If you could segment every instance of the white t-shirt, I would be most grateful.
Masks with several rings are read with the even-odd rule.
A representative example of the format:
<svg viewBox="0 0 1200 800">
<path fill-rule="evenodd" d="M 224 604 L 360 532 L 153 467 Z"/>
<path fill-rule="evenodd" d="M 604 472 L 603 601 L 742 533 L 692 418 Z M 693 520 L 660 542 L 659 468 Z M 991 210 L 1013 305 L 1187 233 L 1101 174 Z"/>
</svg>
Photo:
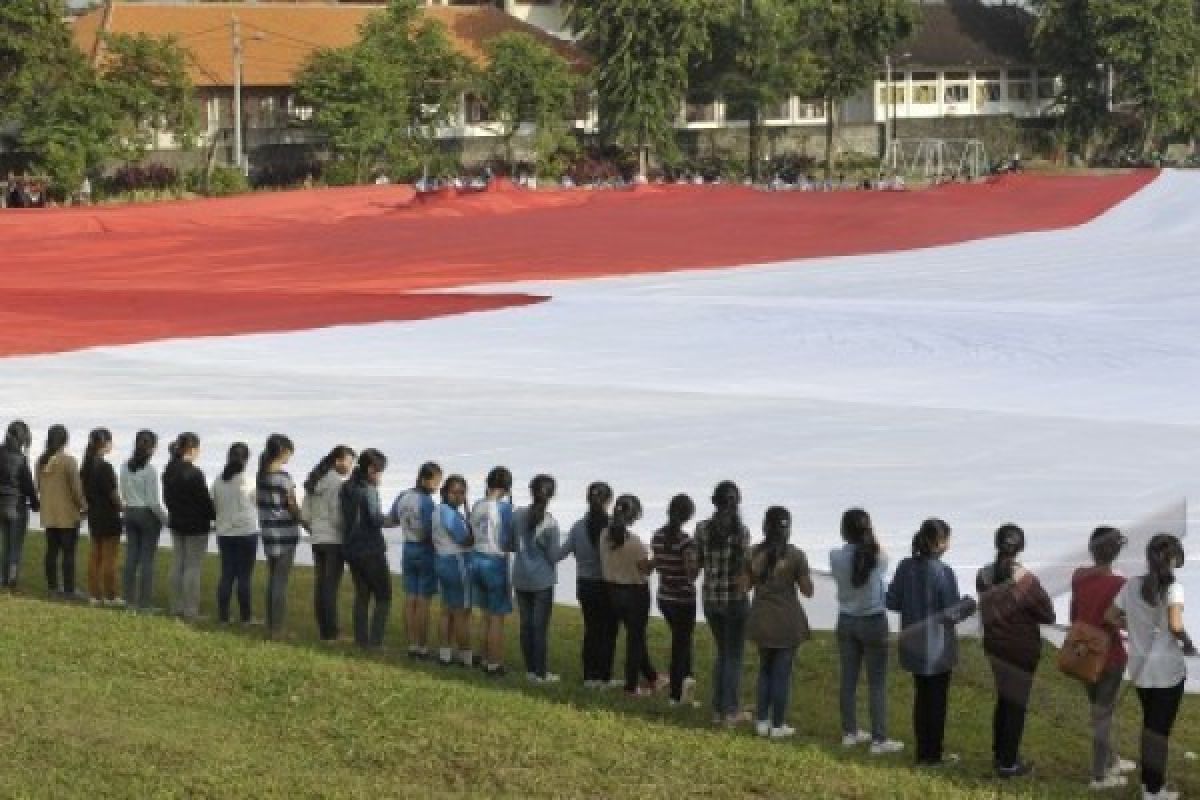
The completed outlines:
<svg viewBox="0 0 1200 800">
<path fill-rule="evenodd" d="M 1125 613 L 1129 638 L 1129 674 L 1136 687 L 1143 688 L 1173 688 L 1186 678 L 1186 661 L 1181 646 L 1168 628 L 1168 606 L 1184 604 L 1184 589 L 1177 580 L 1168 588 L 1165 602 L 1155 606 L 1147 605 L 1141 594 L 1142 578 L 1128 581 L 1114 600 L 1114 605 Z"/>
</svg>

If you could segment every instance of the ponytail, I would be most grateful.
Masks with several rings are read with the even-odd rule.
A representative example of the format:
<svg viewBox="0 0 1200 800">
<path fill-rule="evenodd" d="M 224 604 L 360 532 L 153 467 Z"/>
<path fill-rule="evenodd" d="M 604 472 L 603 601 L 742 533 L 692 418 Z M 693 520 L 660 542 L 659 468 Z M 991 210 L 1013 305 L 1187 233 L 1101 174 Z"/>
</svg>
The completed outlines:
<svg viewBox="0 0 1200 800">
<path fill-rule="evenodd" d="M 851 574 L 851 585 L 857 589 L 865 586 L 870 576 L 877 566 L 881 550 L 874 533 L 872 520 L 865 510 L 858 508 L 853 508 L 844 512 L 841 523 L 841 532 L 843 539 L 854 547 Z"/>
<path fill-rule="evenodd" d="M 620 496 L 615 502 L 611 519 L 608 530 L 611 549 L 617 550 L 623 547 L 628 539 L 630 526 L 642 517 L 642 508 L 639 498 L 630 494 Z"/>
<path fill-rule="evenodd" d="M 80 470 L 80 478 L 85 481 L 89 480 L 97 462 L 101 459 L 100 451 L 112 442 L 112 434 L 108 429 L 102 428 L 91 430 Z"/>
<path fill-rule="evenodd" d="M 756 576 L 756 580 L 760 583 L 765 582 L 774 571 L 779 561 L 786 554 L 791 531 L 791 514 L 785 507 L 772 506 L 765 512 L 763 526 L 765 539 L 755 549 L 756 555 L 765 555 L 762 567 Z"/>
<path fill-rule="evenodd" d="M 1161 533 L 1153 536 L 1147 546 L 1146 555 L 1148 571 L 1142 582 L 1141 593 L 1143 599 L 1149 606 L 1156 606 L 1165 601 L 1168 591 L 1176 580 L 1174 571 L 1183 567 L 1185 556 L 1182 544 L 1178 538 L 1170 534 Z"/>
<path fill-rule="evenodd" d="M 190 432 L 185 432 L 178 435 L 174 442 L 170 445 L 169 452 L 171 461 L 177 461 L 182 459 L 187 452 L 200 447 L 200 440 L 197 434 Z"/>
<path fill-rule="evenodd" d="M 926 559 L 934 556 L 940 544 L 949 538 L 951 530 L 948 524 L 939 518 L 931 518 L 924 521 L 912 540 L 912 554 L 914 558 Z"/>
<path fill-rule="evenodd" d="M 49 461 L 65 449 L 69 438 L 67 428 L 60 424 L 55 424 L 48 429 L 44 452 L 39 457 L 37 462 L 38 472 L 44 470 Z"/>
<path fill-rule="evenodd" d="M 229 448 L 226 464 L 221 474 L 221 479 L 227 483 L 235 477 L 244 473 L 250 458 L 250 450 L 247 444 L 238 441 Z"/>
<path fill-rule="evenodd" d="M 127 463 L 127 467 L 131 473 L 135 473 L 147 466 L 158 444 L 158 436 L 150 430 L 141 430 L 136 433 L 133 453 Z"/>
<path fill-rule="evenodd" d="M 713 492 L 712 501 L 716 511 L 709 524 L 714 545 L 718 547 L 729 546 L 731 555 L 730 564 L 731 570 L 736 573 L 740 571 L 745 558 L 744 548 L 741 534 L 744 527 L 739 511 L 741 499 L 740 488 L 732 481 L 727 480 L 718 483 Z"/>
<path fill-rule="evenodd" d="M 1021 528 L 1013 524 L 1005 524 L 996 531 L 995 538 L 995 546 L 997 557 L 993 565 L 993 584 L 1005 583 L 1013 579 L 1017 556 L 1025 549 L 1025 534 Z"/>
<path fill-rule="evenodd" d="M 310 472 L 303 485 L 306 492 L 311 494 L 315 492 L 318 484 L 334 467 L 337 461 L 348 456 L 353 458 L 356 454 L 353 449 L 344 445 L 338 445 L 329 452 Z"/>
<path fill-rule="evenodd" d="M 532 499 L 528 520 L 530 533 L 535 532 L 545 518 L 548 503 L 554 496 L 556 489 L 556 483 L 554 478 L 545 474 L 539 474 L 532 479 L 529 487 Z"/>
<path fill-rule="evenodd" d="M 268 436 L 263 452 L 260 456 L 258 473 L 260 477 L 266 474 L 272 465 L 286 453 L 293 453 L 295 448 L 291 440 L 283 434 L 274 433 Z"/>
</svg>

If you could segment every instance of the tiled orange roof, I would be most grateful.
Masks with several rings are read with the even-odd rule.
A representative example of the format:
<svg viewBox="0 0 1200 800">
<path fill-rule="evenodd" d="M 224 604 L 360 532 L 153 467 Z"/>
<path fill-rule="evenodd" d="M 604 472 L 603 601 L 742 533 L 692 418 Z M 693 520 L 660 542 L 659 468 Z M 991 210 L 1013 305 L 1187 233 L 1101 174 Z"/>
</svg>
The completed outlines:
<svg viewBox="0 0 1200 800">
<path fill-rule="evenodd" d="M 209 3 L 114 2 L 81 15 L 74 23 L 75 43 L 91 58 L 102 57 L 99 32 L 176 36 L 192 55 L 192 79 L 197 87 L 228 86 L 233 84 L 232 25 L 234 17 L 239 21 L 243 43 L 243 79 L 245 86 L 289 86 L 311 52 L 319 48 L 337 48 L 354 44 L 367 17 L 381 10 L 379 4 L 289 3 Z M 426 7 L 423 12 L 444 24 L 455 49 L 476 63 L 483 66 L 485 42 L 502 33 L 516 31 L 532 34 L 576 66 L 583 63 L 579 49 L 491 6 L 445 7 Z"/>
</svg>

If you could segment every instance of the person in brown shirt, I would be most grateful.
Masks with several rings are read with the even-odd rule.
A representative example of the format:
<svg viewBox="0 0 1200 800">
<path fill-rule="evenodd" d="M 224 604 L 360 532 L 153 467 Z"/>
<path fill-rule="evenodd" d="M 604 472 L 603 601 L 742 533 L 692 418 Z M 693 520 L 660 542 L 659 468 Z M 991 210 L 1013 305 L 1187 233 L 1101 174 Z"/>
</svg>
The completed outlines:
<svg viewBox="0 0 1200 800">
<path fill-rule="evenodd" d="M 787 509 L 776 506 L 768 509 L 764 519 L 764 541 L 755 546 L 751 553 L 749 571 L 754 593 L 748 618 L 747 637 L 758 646 L 760 665 L 757 696 L 756 731 L 760 736 L 785 739 L 796 732 L 785 722 L 790 693 L 793 660 L 797 647 L 811 637 L 808 621 L 797 592 L 811 598 L 814 590 L 805 553 L 790 544 L 791 516 Z"/>
<path fill-rule="evenodd" d="M 69 438 L 67 429 L 62 425 L 54 425 L 48 428 L 46 446 L 37 463 L 38 490 L 41 496 L 41 520 L 47 539 L 45 566 L 47 585 L 51 595 L 71 600 L 82 600 L 75 590 L 75 559 L 81 518 L 86 511 L 86 502 L 76 459 L 65 451 Z M 59 568 L 61 560 L 61 583 Z"/>
<path fill-rule="evenodd" d="M 995 536 L 996 561 L 980 570 L 976 579 L 984 633 L 983 645 L 992 669 L 997 693 L 996 707 L 993 719 L 993 752 L 995 769 L 1001 778 L 1019 777 L 1031 772 L 1032 764 L 1021 760 L 1019 751 L 1032 684 L 1042 649 L 1040 626 L 1055 622 L 1053 603 L 1036 577 L 1016 561 L 1025 546 L 1024 532 L 1017 525 L 1007 524 L 998 529 Z"/>
</svg>

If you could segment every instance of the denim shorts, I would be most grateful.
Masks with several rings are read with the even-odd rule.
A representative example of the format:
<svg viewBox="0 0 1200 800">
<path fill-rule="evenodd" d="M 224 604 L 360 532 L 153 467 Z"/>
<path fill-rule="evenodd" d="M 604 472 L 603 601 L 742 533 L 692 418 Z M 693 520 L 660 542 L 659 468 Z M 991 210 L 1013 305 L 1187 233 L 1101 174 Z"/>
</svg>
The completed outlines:
<svg viewBox="0 0 1200 800">
<path fill-rule="evenodd" d="M 460 555 L 436 555 L 436 570 L 438 586 L 442 601 L 443 607 L 453 610 L 469 609 L 471 605 L 471 581 L 469 571 L 469 553 Z"/>
<path fill-rule="evenodd" d="M 471 570 L 473 599 L 475 607 L 490 615 L 500 615 L 511 614 L 513 610 L 511 584 L 507 559 L 500 557 L 476 554 L 472 559 Z"/>
<path fill-rule="evenodd" d="M 431 545 L 415 542 L 406 542 L 403 547 L 402 560 L 403 583 L 406 594 L 424 597 L 433 597 L 437 592 L 437 577 L 435 569 L 435 555 Z"/>
</svg>

